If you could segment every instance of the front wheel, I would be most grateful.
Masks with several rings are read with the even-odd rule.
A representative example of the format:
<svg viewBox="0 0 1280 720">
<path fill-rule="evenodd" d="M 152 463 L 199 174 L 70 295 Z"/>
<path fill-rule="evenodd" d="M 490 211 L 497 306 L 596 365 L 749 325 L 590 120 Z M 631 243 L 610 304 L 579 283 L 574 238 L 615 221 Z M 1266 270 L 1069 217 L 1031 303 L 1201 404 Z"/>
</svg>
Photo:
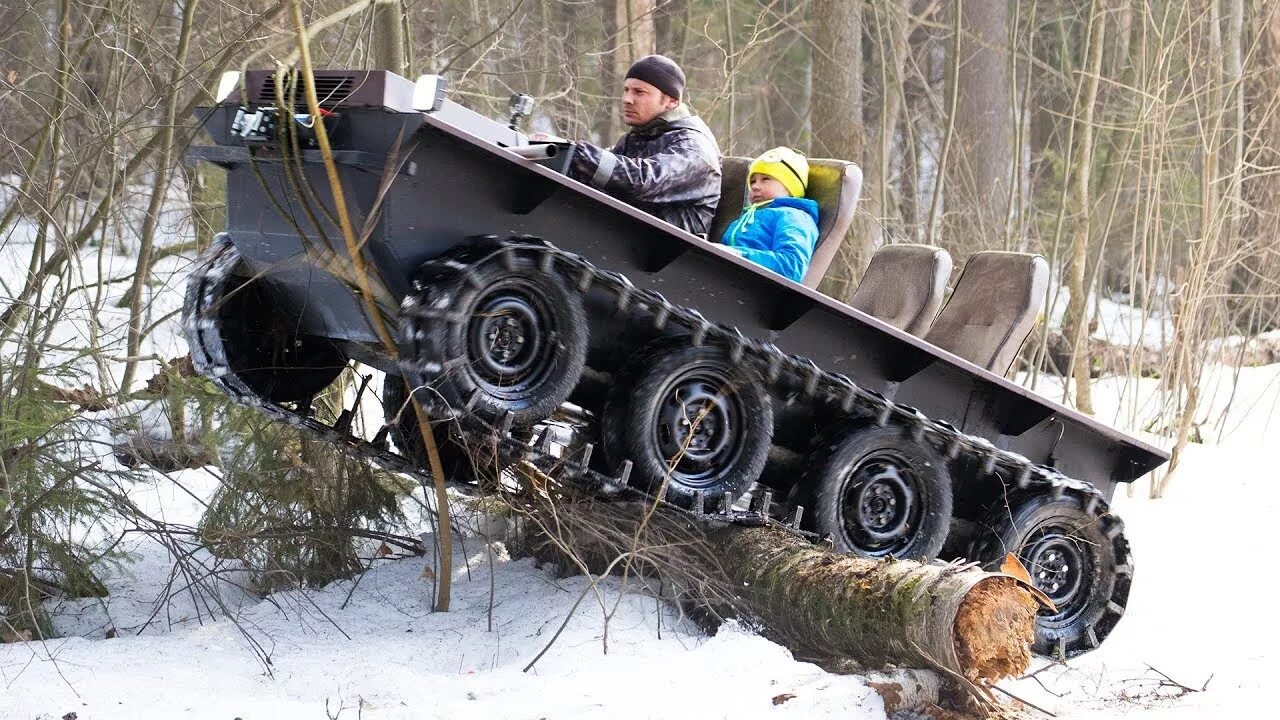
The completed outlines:
<svg viewBox="0 0 1280 720">
<path fill-rule="evenodd" d="M 1125 609 L 1133 577 L 1133 561 L 1120 519 L 1102 510 L 1102 503 L 1070 491 L 1055 496 L 1049 492 L 1012 497 L 993 506 L 982 523 L 982 529 L 971 546 L 970 557 L 997 568 L 1007 553 L 1014 553 L 1028 571 L 1034 585 L 1054 602 L 1056 610 L 1042 610 L 1037 618 L 1034 651 L 1064 659 L 1096 648 L 1114 629 Z"/>
<path fill-rule="evenodd" d="M 533 256 L 514 250 L 499 251 L 505 257 L 492 257 L 470 264 L 453 261 L 431 261 L 421 271 L 415 288 L 402 305 L 402 353 L 415 386 L 425 386 L 456 410 L 494 424 L 508 414 L 514 427 L 526 429 L 547 418 L 569 395 L 579 380 L 585 363 L 589 331 L 581 299 L 569 289 L 558 275 L 540 269 Z"/>
<path fill-rule="evenodd" d="M 629 458 L 634 464 L 633 477 L 654 492 L 665 484 L 668 499 L 688 507 L 696 494 L 701 493 L 710 509 L 726 492 L 736 499 L 762 473 L 772 439 L 773 419 L 771 400 L 760 379 L 750 368 L 731 362 L 728 350 L 712 345 L 693 346 L 687 336 L 660 339 L 639 350 L 620 371 L 606 401 L 602 426 L 602 441 L 609 460 L 616 465 Z"/>
</svg>

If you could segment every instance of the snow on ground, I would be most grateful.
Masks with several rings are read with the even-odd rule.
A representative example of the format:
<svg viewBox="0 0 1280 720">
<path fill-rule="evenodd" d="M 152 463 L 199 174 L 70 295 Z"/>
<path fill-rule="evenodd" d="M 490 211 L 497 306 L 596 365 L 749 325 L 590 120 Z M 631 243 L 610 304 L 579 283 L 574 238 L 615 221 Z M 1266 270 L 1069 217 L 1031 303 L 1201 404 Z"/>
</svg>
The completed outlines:
<svg viewBox="0 0 1280 720">
<path fill-rule="evenodd" d="M 1280 437 L 1280 373 L 1275 365 L 1234 369 L 1218 365 L 1208 365 L 1199 384 L 1199 398 L 1193 424 L 1201 438 L 1216 445 L 1246 448 L 1263 447 L 1268 438 Z M 1091 386 L 1094 414 L 1097 419 L 1159 446 L 1169 446 L 1169 441 L 1154 431 L 1172 423 L 1171 413 L 1183 402 L 1179 396 L 1170 395 L 1163 379 L 1109 376 L 1093 380 Z M 1074 401 L 1074 384 L 1053 376 L 1041 375 L 1033 384 L 1023 372 L 1016 379 L 1045 397 L 1060 403 Z"/>
<path fill-rule="evenodd" d="M 547 654 L 527 673 L 522 669 L 550 642 L 577 598 L 590 587 L 582 577 L 559 580 L 526 560 L 510 561 L 499 546 L 490 566 L 488 546 L 476 537 L 458 545 L 451 612 L 431 613 L 431 581 L 422 575 L 428 560 L 408 559 L 381 563 L 356 583 L 342 582 L 317 591 L 279 593 L 261 601 L 240 590 L 234 570 L 213 585 L 216 598 L 190 591 L 167 549 L 147 537 L 132 536 L 123 543 L 134 560 L 105 578 L 112 595 L 104 600 L 65 602 L 53 607 L 60 640 L 0 646 L 0 718 L 60 718 L 73 711 L 78 718 L 324 718 L 326 713 L 373 718 L 501 718 L 578 717 L 606 712 L 616 717 L 843 717 L 876 720 L 885 718 L 882 699 L 856 677 L 831 675 L 812 665 L 795 662 L 785 649 L 741 628 L 726 628 L 711 638 L 648 596 L 609 577 L 584 601 Z M 167 522 L 194 525 L 218 481 L 210 471 L 151 476 L 131 489 L 130 496 L 144 511 Z M 107 329 L 99 344 L 122 356 L 127 309 L 113 308 L 128 283 L 116 283 L 100 298 L 95 288 L 82 293 L 53 337 L 67 347 L 66 358 L 89 345 L 88 318 L 95 304 Z M 189 258 L 168 258 L 156 266 L 150 322 L 159 323 L 141 352 L 171 358 L 185 353 L 176 317 Z M 9 296 L 19 288 L 35 232 L 31 225 L 19 222 L 0 243 L 0 280 Z M 131 273 L 134 256 L 90 248 L 80 255 L 73 282 L 86 285 Z M 181 218 L 162 220 L 161 246 L 188 239 Z M 82 382 L 99 383 L 92 362 L 81 362 Z M 254 643 L 272 660 L 269 673 L 259 659 Z M 137 376 L 150 377 L 155 365 L 143 363 Z M 776 707 L 771 699 L 784 693 L 796 696 Z"/>
<path fill-rule="evenodd" d="M 1146 309 L 1137 304 L 1132 296 L 1121 293 L 1099 295 L 1095 293 L 1090 295 L 1088 303 L 1092 319 L 1098 324 L 1091 336 L 1121 347 L 1142 347 L 1157 350 L 1169 344 L 1173 336 L 1173 325 L 1172 316 L 1162 308 Z M 1069 289 L 1061 284 L 1051 286 L 1047 316 L 1051 326 L 1061 328 L 1070 296 Z M 1054 276 L 1053 281 L 1060 284 L 1061 278 Z"/>
<path fill-rule="evenodd" d="M 136 264 L 137 235 L 150 190 L 139 187 L 124 195 L 127 209 L 121 214 L 125 217 L 109 229 L 112 239 L 105 247 L 96 239 L 70 260 L 66 283 L 73 290 L 68 300 L 66 312 L 50 339 L 45 366 L 71 359 L 79 384 L 104 385 L 98 368 L 85 351 L 96 344 L 111 358 L 125 358 L 129 308 L 118 306 L 130 288 L 131 281 L 102 283 L 98 281 L 131 278 Z M 186 278 L 192 263 L 191 257 L 169 256 L 156 261 L 146 292 L 144 327 L 154 328 L 141 342 L 137 377 L 146 380 L 159 369 L 154 356 L 170 359 L 186 354 L 185 341 L 181 338 L 180 317 Z M 37 229 L 34 223 L 19 218 L 0 239 L 0 296 L 5 304 L 18 294 L 26 277 Z M 194 240 L 184 189 L 173 187 L 161 207 L 154 237 L 155 248 L 160 249 Z M 118 386 L 125 363 L 108 362 L 111 377 L 106 380 L 112 388 Z M 96 338 L 91 332 L 95 315 L 101 323 Z M 50 237 L 48 253 L 56 246 L 56 237 Z M 46 289 L 46 299 L 54 291 L 52 285 Z M 5 206 L 4 196 L 0 193 L 0 210 Z"/>
<path fill-rule="evenodd" d="M 710 639 L 652 599 L 609 578 L 599 584 L 603 603 L 590 593 L 546 655 L 527 674 L 521 670 L 551 641 L 578 596 L 590 590 L 583 578 L 558 579 L 526 560 L 513 561 L 474 537 L 458 548 L 452 612 L 432 614 L 422 558 L 383 562 L 359 580 L 308 592 L 285 592 L 261 600 L 240 590 L 233 569 L 214 586 L 229 618 L 186 589 L 168 551 L 150 539 L 135 535 L 125 541 L 134 561 L 107 578 L 110 598 L 54 606 L 60 640 L 0 646 L 0 719 L 60 718 L 74 712 L 79 720 L 118 718 L 309 718 L 340 717 L 399 718 L 735 717 L 884 718 L 883 702 L 858 678 L 827 673 L 744 629 L 729 626 Z M 1147 500 L 1145 484 L 1115 501 L 1135 551 L 1137 572 L 1128 614 L 1100 650 L 1057 667 L 1038 659 L 1035 677 L 1003 685 L 1019 697 L 1071 720 L 1272 716 L 1270 697 L 1280 673 L 1270 607 L 1268 556 L 1280 485 L 1267 441 L 1280 436 L 1280 365 L 1242 370 L 1236 393 L 1229 392 L 1229 372 L 1214 367 L 1207 378 L 1201 432 L 1212 445 L 1191 445 L 1165 499 Z M 194 524 L 218 479 L 202 470 L 152 476 L 130 492 L 143 509 L 170 522 Z M 1159 408 L 1159 380 L 1104 379 L 1094 387 L 1099 418 L 1140 433 Z M 1113 342 L 1159 339 L 1161 324 L 1104 299 L 1105 329 Z M 173 313 L 180 305 L 182 276 L 190 260 L 171 258 L 159 267 L 152 322 Z M 25 266 L 31 233 L 21 225 L 0 243 L 0 279 L 13 289 Z M 75 280 L 87 283 L 131 273 L 132 256 L 89 252 L 84 253 Z M 170 358 L 183 352 L 174 316 L 168 317 L 143 351 Z M 88 346 L 82 308 L 58 331 L 69 352 Z M 122 349 L 123 309 L 109 319 L 107 342 Z M 172 223 L 162 244 L 180 241 L 186 231 Z M 260 664 L 250 639 L 271 657 L 270 673 Z M 1059 400 L 1063 390 L 1049 382 L 1037 390 Z M 104 301 L 108 307 L 126 288 L 117 283 Z M 796 697 L 775 707 L 771 699 L 785 693 Z M 1183 693 L 1168 680 L 1199 690 Z"/>
<path fill-rule="evenodd" d="M 1066 719 L 1089 720 L 1108 718 L 1274 718 L 1275 693 L 1280 672 L 1279 636 L 1270 609 L 1274 586 L 1268 550 L 1273 544 L 1275 518 L 1280 514 L 1280 492 L 1274 457 L 1264 445 L 1236 442 L 1221 446 L 1191 446 L 1165 500 L 1118 497 L 1115 509 L 1124 519 L 1135 557 L 1136 574 L 1127 614 L 1099 651 L 1073 659 L 1067 667 L 1049 667 L 1031 679 L 1005 684 L 1015 694 Z M 1164 682 L 1173 681 L 1202 692 L 1184 693 Z M 1280 366 L 1270 367 L 1273 377 L 1280 378 Z M 1047 664 L 1039 659 L 1032 670 Z"/>
<path fill-rule="evenodd" d="M 1149 480 L 1135 482 L 1132 496 L 1118 491 L 1113 508 L 1124 520 L 1135 558 L 1136 575 L 1127 613 L 1101 649 L 1073 660 L 1064 668 L 1039 660 L 1032 667 L 1035 678 L 1005 684 L 1015 694 L 1062 717 L 1072 719 L 1247 717 L 1273 716 L 1272 699 L 1280 672 L 1280 632 L 1268 620 L 1273 583 L 1265 549 L 1271 546 L 1275 519 L 1280 511 L 1280 479 L 1273 450 L 1280 428 L 1280 365 L 1239 369 L 1236 389 L 1231 392 L 1232 369 L 1212 366 L 1201 385 L 1205 393 L 1196 419 L 1207 444 L 1190 444 L 1162 500 L 1148 500 Z M 1097 417 L 1141 436 L 1140 428 L 1158 405 L 1159 379 L 1104 378 L 1093 385 Z M 1061 387 L 1040 388 L 1050 397 L 1061 397 Z M 1174 682 L 1202 692 L 1188 692 L 1173 686 Z"/>
<path fill-rule="evenodd" d="M 170 574 L 171 561 L 160 547 L 142 542 L 137 563 L 109 583 L 113 592 L 106 609 L 82 602 L 61 607 L 59 631 L 85 634 L 47 642 L 0 646 L 0 718 L 59 718 L 72 711 L 82 720 L 106 718 L 321 718 L 343 706 L 351 718 L 362 705 L 364 718 L 522 718 L 595 716 L 603 712 L 615 717 L 820 717 L 885 718 L 881 699 L 856 677 L 831 675 L 809 664 L 795 662 L 783 648 L 739 628 L 726 628 L 710 639 L 640 592 L 623 593 L 616 578 L 600 582 L 603 606 L 591 592 L 550 650 L 528 674 L 521 670 L 550 642 L 576 599 L 590 588 L 583 577 L 559 580 L 526 560 L 510 561 L 499 546 L 490 566 L 488 547 L 475 537 L 456 556 L 451 612 L 432 614 L 425 559 L 405 559 L 381 564 L 357 582 L 340 582 L 316 592 L 283 592 L 261 601 L 231 597 L 235 620 L 200 621 L 184 595 L 157 621 L 146 624 Z M 186 471 L 174 483 L 143 486 L 133 494 L 150 512 L 164 510 L 169 521 L 192 523 L 216 481 L 204 471 Z M 265 672 L 236 625 L 243 627 L 271 656 L 271 674 Z M 796 697 L 776 708 L 771 699 L 785 692 Z M 107 627 L 116 627 L 119 637 L 103 639 Z"/>
<path fill-rule="evenodd" d="M 583 578 L 558 579 L 526 560 L 509 561 L 499 547 L 492 567 L 483 541 L 473 537 L 457 556 L 453 608 L 448 614 L 431 613 L 424 559 L 386 561 L 357 583 L 341 582 L 319 591 L 282 593 L 260 601 L 223 586 L 237 623 L 272 655 L 272 673 L 266 674 L 235 623 L 196 616 L 195 606 L 182 594 L 140 634 L 173 567 L 164 549 L 145 539 L 137 540 L 138 562 L 110 580 L 113 595 L 105 608 L 83 603 L 60 607 L 59 630 L 78 635 L 42 643 L 0 646 L 0 718 L 58 718 L 72 711 L 80 718 L 319 718 L 344 706 L 346 717 L 388 718 L 695 717 L 883 718 L 882 702 L 857 677 L 837 676 L 792 659 L 783 648 L 736 627 L 708 639 L 639 592 L 626 592 L 606 628 L 600 603 L 590 594 L 551 649 L 528 674 L 521 670 L 550 641 L 572 604 L 588 588 Z M 1269 406 L 1280 386 L 1280 365 L 1246 370 L 1240 390 L 1253 404 L 1238 404 L 1221 445 L 1192 445 L 1166 499 L 1147 501 L 1145 484 L 1115 500 L 1137 556 L 1137 573 L 1128 613 L 1103 648 L 1060 667 L 1037 660 L 1035 678 L 1003 684 L 1010 692 L 1065 719 L 1268 717 L 1279 673 L 1265 556 L 1280 496 L 1273 459 L 1267 452 Z M 193 523 L 217 480 L 207 471 L 188 471 L 139 486 L 133 493 L 144 508 L 174 522 Z M 618 600 L 619 580 L 601 582 L 607 609 Z M 1160 675 L 1200 691 L 1182 694 Z M 771 699 L 785 692 L 796 698 L 776 707 Z M 120 637 L 104 639 L 106 628 L 115 626 Z M 488 629 L 491 582 L 493 630 Z"/>
</svg>

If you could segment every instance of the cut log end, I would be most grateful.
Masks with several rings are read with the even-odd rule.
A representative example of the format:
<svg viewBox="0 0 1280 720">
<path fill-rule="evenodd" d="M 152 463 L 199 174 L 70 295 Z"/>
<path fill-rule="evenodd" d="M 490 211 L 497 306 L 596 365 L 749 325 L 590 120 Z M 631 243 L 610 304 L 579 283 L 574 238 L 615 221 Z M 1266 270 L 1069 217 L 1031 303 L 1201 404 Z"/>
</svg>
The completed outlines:
<svg viewBox="0 0 1280 720">
<path fill-rule="evenodd" d="M 1034 639 L 1036 614 L 1039 606 L 1030 592 L 1017 580 L 1007 577 L 990 577 L 981 581 L 964 599 L 957 614 L 953 634 L 957 655 L 970 681 L 990 683 L 1005 677 L 1021 675 L 1029 665 L 1031 657 L 1029 648 Z"/>
</svg>

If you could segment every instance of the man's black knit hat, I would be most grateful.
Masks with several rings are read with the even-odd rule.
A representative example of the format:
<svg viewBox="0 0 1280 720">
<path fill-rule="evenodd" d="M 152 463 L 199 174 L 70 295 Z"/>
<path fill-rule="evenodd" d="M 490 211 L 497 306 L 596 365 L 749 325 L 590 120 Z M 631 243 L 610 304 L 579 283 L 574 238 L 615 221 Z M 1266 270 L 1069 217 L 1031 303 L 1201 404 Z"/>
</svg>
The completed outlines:
<svg viewBox="0 0 1280 720">
<path fill-rule="evenodd" d="M 633 78 L 651 84 L 667 95 L 680 100 L 684 91 L 686 79 L 682 70 L 674 61 L 662 55 L 655 55 L 644 56 L 631 65 L 626 75 L 627 80 Z"/>
</svg>

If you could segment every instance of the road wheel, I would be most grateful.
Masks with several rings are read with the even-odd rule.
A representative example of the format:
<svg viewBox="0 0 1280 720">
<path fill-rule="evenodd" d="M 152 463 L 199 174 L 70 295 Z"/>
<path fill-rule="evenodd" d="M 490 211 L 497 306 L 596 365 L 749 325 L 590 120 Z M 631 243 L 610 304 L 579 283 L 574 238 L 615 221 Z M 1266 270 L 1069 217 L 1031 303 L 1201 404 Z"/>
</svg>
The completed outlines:
<svg viewBox="0 0 1280 720">
<path fill-rule="evenodd" d="M 214 380 L 236 392 L 247 392 L 277 403 L 308 401 L 333 382 L 347 365 L 347 358 L 328 338 L 297 333 L 297 315 L 266 278 L 252 276 L 234 245 L 224 236 L 202 254 L 195 281 L 188 285 L 184 306 L 184 323 L 187 339 L 198 368 L 203 372 L 210 362 L 225 362 L 225 368 Z"/>
<path fill-rule="evenodd" d="M 667 500 L 688 506 L 697 491 L 703 494 L 707 509 L 718 507 L 725 492 L 737 498 L 758 478 L 767 459 L 773 431 L 772 401 L 756 373 L 739 363 L 732 363 L 726 349 L 710 345 L 692 346 L 687 335 L 656 340 L 633 355 L 617 375 L 603 412 L 602 439 L 607 457 L 615 466 L 625 459 L 633 461 L 632 479 L 655 492 L 666 481 Z"/>
<path fill-rule="evenodd" d="M 419 468 L 429 473 L 430 465 L 425 443 L 420 430 L 417 415 L 412 405 L 406 401 L 408 397 L 404 378 L 389 373 L 384 379 L 382 399 L 385 419 L 390 425 L 391 438 L 399 452 Z M 476 474 L 471 455 L 460 434 L 456 423 L 450 422 L 434 425 L 434 434 L 447 482 L 458 484 L 468 484 L 474 482 Z"/>
<path fill-rule="evenodd" d="M 871 558 L 892 557 L 931 560 L 940 552 L 949 530 L 952 508 L 952 489 L 950 476 L 944 461 L 930 446 L 914 441 L 902 427 L 844 426 L 827 434 L 828 440 L 812 453 L 805 481 L 812 498 L 811 528 L 823 535 L 830 535 L 836 550 Z"/>
</svg>

